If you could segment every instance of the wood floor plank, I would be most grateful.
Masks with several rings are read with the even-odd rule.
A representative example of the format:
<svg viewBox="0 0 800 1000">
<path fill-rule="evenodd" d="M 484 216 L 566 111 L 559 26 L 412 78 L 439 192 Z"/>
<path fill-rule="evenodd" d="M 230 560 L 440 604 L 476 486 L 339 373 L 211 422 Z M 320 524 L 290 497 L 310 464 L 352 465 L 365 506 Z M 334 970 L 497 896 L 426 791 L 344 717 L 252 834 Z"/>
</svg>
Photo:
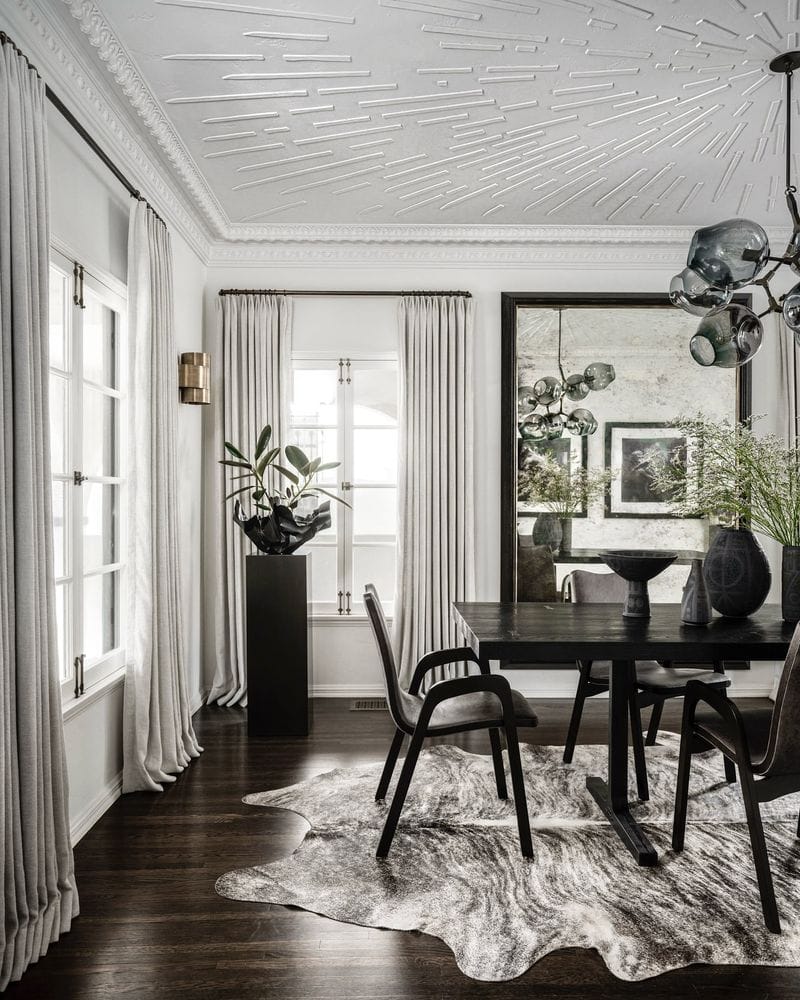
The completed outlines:
<svg viewBox="0 0 800 1000">
<path fill-rule="evenodd" d="M 126 795 L 113 806 L 75 849 L 82 912 L 71 931 L 5 995 L 11 1000 L 263 1000 L 520 1000 L 535 996 L 539 1000 L 796 1000 L 800 995 L 800 969 L 695 966 L 639 983 L 624 983 L 612 976 L 596 952 L 568 948 L 547 956 L 517 980 L 506 983 L 479 983 L 462 976 L 445 944 L 430 936 L 346 925 L 301 910 L 223 899 L 213 891 L 216 876 L 234 868 L 266 863 L 290 854 L 301 842 L 309 825 L 300 816 L 281 810 L 252 808 L 239 801 L 246 793 L 284 786 L 335 767 L 382 761 L 393 731 L 386 712 L 349 712 L 349 701 L 316 701 L 311 735 L 306 739 L 247 739 L 244 713 L 235 709 L 203 708 L 194 721 L 205 752 L 161 795 Z M 539 701 L 540 728 L 525 733 L 524 739 L 543 744 L 563 743 L 571 702 Z M 607 705 L 597 701 L 587 704 L 581 741 L 604 743 Z M 444 740 L 487 754 L 485 733 Z M 678 729 L 680 704 L 666 708 L 662 727 Z"/>
</svg>

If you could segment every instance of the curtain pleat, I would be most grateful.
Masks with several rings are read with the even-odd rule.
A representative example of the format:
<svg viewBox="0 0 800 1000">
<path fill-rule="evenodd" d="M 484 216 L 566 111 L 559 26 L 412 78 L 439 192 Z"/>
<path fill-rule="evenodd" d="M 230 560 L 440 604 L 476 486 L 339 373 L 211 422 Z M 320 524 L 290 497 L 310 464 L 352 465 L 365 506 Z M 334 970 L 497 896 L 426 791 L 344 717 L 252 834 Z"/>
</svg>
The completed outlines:
<svg viewBox="0 0 800 1000">
<path fill-rule="evenodd" d="M 224 457 L 225 440 L 252 455 L 259 432 L 266 423 L 272 425 L 272 446 L 285 445 L 291 372 L 291 300 L 284 296 L 261 294 L 222 295 L 218 301 L 222 348 L 222 368 L 211 444 L 209 477 L 212 484 L 207 496 L 212 509 L 210 545 L 212 577 L 207 583 L 211 606 L 206 609 L 213 619 L 214 676 L 209 701 L 224 705 L 247 704 L 245 625 L 245 556 L 256 551 L 233 519 L 233 500 L 223 500 L 232 489 L 226 468 L 215 463 Z"/>
<path fill-rule="evenodd" d="M 48 256 L 49 252 L 45 88 L 35 71 L 6 43 L 0 45 L 0 431 L 0 715 L 2 726 L 0 749 L 2 849 L 2 879 L 4 903 L 0 989 L 20 977 L 28 965 L 46 954 L 49 944 L 68 931 L 79 911 L 69 831 L 67 780 L 58 671 L 53 567 L 48 396 Z"/>
<path fill-rule="evenodd" d="M 450 614 L 451 602 L 474 597 L 475 564 L 474 549 L 472 370 L 473 301 L 465 296 L 404 296 L 399 303 L 400 345 L 400 456 L 398 554 L 394 640 L 402 683 L 408 685 L 416 662 L 426 651 L 453 646 L 457 641 Z M 429 683 L 448 675 L 441 667 L 429 674 Z"/>
<path fill-rule="evenodd" d="M 201 752 L 193 730 L 186 680 L 184 636 L 180 599 L 180 553 L 178 547 L 178 515 L 182 498 L 177 487 L 177 421 L 176 354 L 173 326 L 173 288 L 171 247 L 167 228 L 145 203 L 136 201 L 131 206 L 128 247 L 129 432 L 128 521 L 128 662 L 125 681 L 123 793 L 141 790 L 160 791 Z"/>
</svg>

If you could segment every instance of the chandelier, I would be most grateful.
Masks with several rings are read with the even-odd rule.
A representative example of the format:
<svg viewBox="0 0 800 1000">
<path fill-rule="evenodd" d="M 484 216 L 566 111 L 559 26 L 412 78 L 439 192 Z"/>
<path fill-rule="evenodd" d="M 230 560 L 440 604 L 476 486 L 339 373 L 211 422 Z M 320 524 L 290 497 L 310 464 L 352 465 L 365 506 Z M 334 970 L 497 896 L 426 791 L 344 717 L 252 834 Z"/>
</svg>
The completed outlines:
<svg viewBox="0 0 800 1000">
<path fill-rule="evenodd" d="M 759 350 L 763 336 L 762 317 L 774 312 L 781 313 L 800 347 L 800 282 L 777 299 L 768 283 L 784 264 L 800 275 L 800 215 L 795 195 L 797 190 L 791 182 L 791 100 L 793 71 L 800 67 L 800 51 L 791 51 L 775 57 L 769 64 L 769 69 L 775 74 L 785 74 L 785 196 L 792 223 L 792 234 L 783 256 L 771 256 L 767 233 L 758 223 L 744 219 L 731 219 L 697 230 L 690 244 L 686 268 L 672 279 L 669 294 L 671 302 L 692 314 L 703 317 L 689 345 L 692 357 L 699 365 L 732 368 L 748 363 Z M 735 291 L 749 285 L 760 286 L 767 296 L 768 308 L 759 314 L 745 306 L 731 301 Z"/>
<path fill-rule="evenodd" d="M 579 407 L 565 413 L 564 399 L 579 403 L 591 392 L 605 389 L 614 381 L 616 374 L 613 366 L 602 362 L 590 363 L 582 373 L 566 375 L 562 361 L 562 309 L 558 308 L 558 377 L 549 375 L 538 379 L 533 386 L 521 386 L 518 391 L 518 411 L 521 415 L 518 428 L 521 439 L 528 441 L 545 441 L 561 438 L 565 430 L 576 436 L 585 437 L 594 433 L 598 426 L 597 420 L 589 409 Z"/>
</svg>

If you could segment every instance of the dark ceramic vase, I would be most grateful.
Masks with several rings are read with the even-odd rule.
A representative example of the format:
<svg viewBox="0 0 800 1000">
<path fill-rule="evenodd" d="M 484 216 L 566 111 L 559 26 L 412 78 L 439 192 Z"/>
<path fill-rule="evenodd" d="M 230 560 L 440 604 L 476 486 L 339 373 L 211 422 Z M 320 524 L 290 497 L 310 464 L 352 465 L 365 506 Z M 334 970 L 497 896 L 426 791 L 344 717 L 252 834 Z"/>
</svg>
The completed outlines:
<svg viewBox="0 0 800 1000">
<path fill-rule="evenodd" d="M 795 623 L 800 620 L 800 546 L 784 546 L 782 556 L 782 616 L 785 622 Z"/>
<path fill-rule="evenodd" d="M 695 626 L 706 626 L 712 619 L 712 609 L 703 573 L 703 560 L 693 558 L 691 571 L 684 587 L 681 610 L 681 621 L 685 624 Z"/>
<path fill-rule="evenodd" d="M 533 544 L 547 546 L 554 554 L 558 552 L 561 544 L 562 536 L 562 525 L 556 514 L 551 512 L 545 512 L 537 516 L 532 533 Z"/>
<path fill-rule="evenodd" d="M 559 550 L 562 555 L 569 554 L 572 548 L 572 519 L 568 518 L 561 518 L 560 523 L 562 531 L 562 536 Z"/>
<path fill-rule="evenodd" d="M 771 584 L 771 573 L 767 558 L 760 544 L 751 531 L 720 528 L 715 535 L 709 547 L 703 567 L 706 586 L 712 607 L 724 616 L 735 618 L 747 617 L 761 607 L 768 595 Z"/>
</svg>

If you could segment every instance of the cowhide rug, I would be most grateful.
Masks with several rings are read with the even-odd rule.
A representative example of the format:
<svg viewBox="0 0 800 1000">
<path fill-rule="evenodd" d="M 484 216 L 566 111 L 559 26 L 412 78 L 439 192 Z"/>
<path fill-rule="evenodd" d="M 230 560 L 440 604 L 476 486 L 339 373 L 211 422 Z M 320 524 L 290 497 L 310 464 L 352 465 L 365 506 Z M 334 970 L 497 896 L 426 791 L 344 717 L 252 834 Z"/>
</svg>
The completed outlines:
<svg viewBox="0 0 800 1000">
<path fill-rule="evenodd" d="M 497 798 L 490 756 L 475 755 L 451 746 L 437 746 L 421 754 L 389 858 L 377 861 L 374 853 L 388 804 L 373 801 L 382 764 L 334 770 L 287 788 L 246 796 L 248 804 L 293 810 L 307 820 L 311 828 L 295 854 L 278 862 L 230 872 L 217 880 L 217 892 L 229 898 L 300 907 L 339 920 L 371 927 L 421 931 L 441 938 L 452 950 L 460 970 L 474 979 L 490 981 L 513 979 L 550 951 L 567 947 L 595 948 L 616 977 L 638 981 L 691 963 L 800 965 L 800 842 L 796 837 L 800 793 L 761 807 L 784 933 L 774 936 L 764 928 L 739 787 L 724 784 L 722 758 L 715 752 L 694 756 L 685 851 L 674 855 L 670 842 L 679 739 L 665 732 L 647 752 L 651 800 L 633 807 L 660 856 L 656 868 L 639 868 L 619 841 L 585 788 L 585 776 L 606 773 L 606 751 L 600 746 L 578 747 L 572 765 L 563 766 L 561 747 L 521 746 L 535 857 L 529 862 L 520 856 L 513 804 Z"/>
</svg>

